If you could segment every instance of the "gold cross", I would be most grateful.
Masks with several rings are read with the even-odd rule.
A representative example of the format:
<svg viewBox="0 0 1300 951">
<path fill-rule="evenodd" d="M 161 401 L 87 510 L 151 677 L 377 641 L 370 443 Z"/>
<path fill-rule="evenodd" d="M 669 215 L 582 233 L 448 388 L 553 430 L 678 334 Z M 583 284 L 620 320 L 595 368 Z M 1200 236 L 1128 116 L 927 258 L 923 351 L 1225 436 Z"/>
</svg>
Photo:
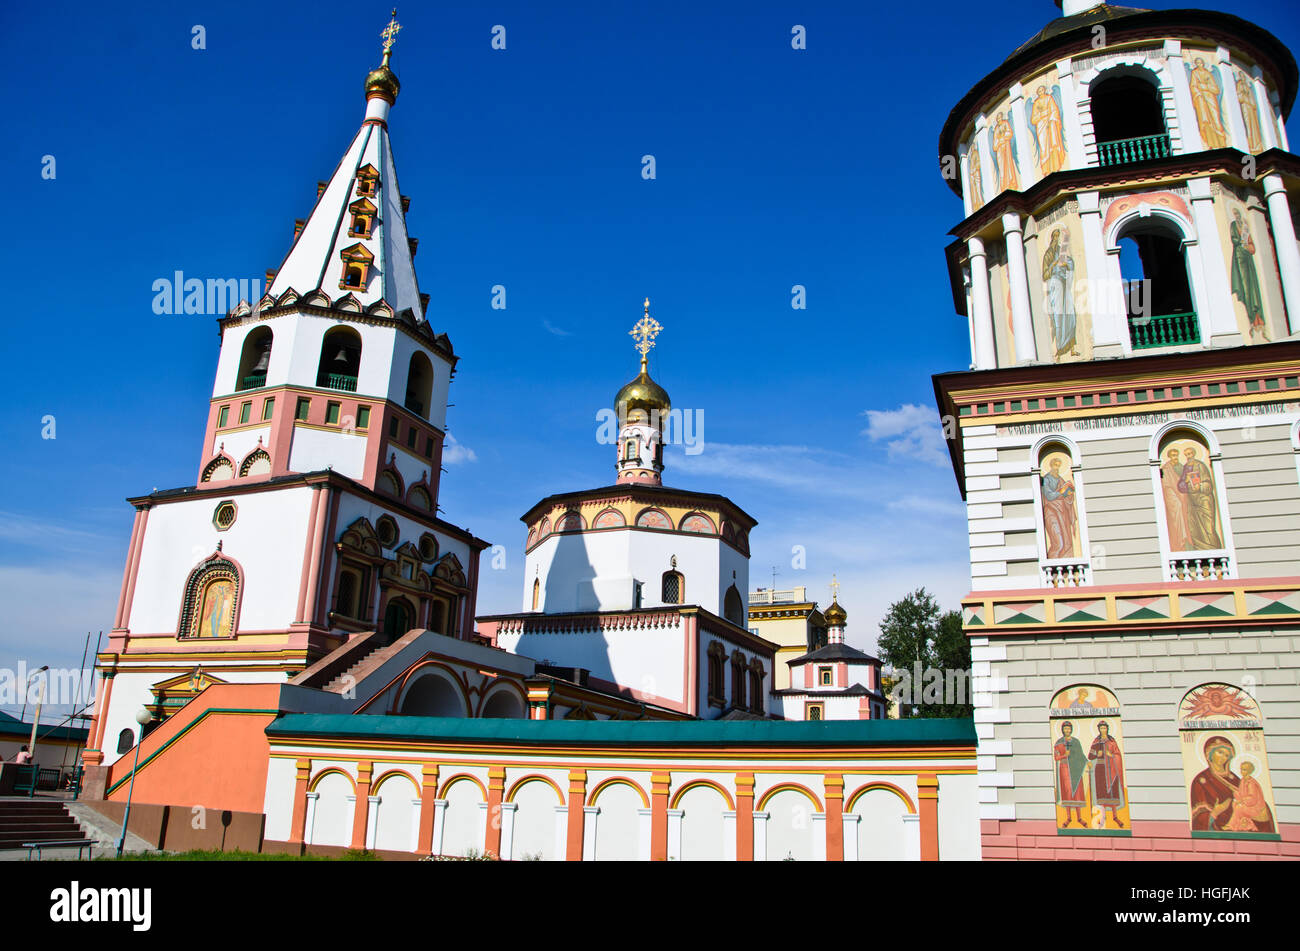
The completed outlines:
<svg viewBox="0 0 1300 951">
<path fill-rule="evenodd" d="M 644 369 L 649 351 L 654 347 L 655 336 L 663 329 L 661 325 L 649 315 L 649 300 L 647 296 L 644 304 L 645 312 L 642 318 L 629 333 L 637 340 L 636 349 L 640 352 Z"/>
<path fill-rule="evenodd" d="M 840 587 L 840 583 L 836 579 L 836 575 L 833 574 L 830 586 L 833 594 L 833 602 L 837 603 L 838 595 L 838 591 Z"/>
<path fill-rule="evenodd" d="M 387 62 L 388 56 L 395 41 L 397 33 L 403 28 L 397 22 L 395 18 L 396 12 L 395 7 L 392 11 L 390 23 L 380 32 L 383 39 L 383 48 L 385 52 L 385 62 Z"/>
</svg>

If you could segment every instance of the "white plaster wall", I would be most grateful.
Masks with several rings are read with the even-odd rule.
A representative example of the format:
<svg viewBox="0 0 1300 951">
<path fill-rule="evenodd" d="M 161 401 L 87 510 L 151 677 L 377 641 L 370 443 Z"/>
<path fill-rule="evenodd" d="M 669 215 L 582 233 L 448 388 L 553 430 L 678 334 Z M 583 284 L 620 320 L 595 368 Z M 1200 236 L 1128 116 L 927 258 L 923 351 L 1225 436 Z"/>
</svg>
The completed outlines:
<svg viewBox="0 0 1300 951">
<path fill-rule="evenodd" d="M 638 811 L 644 808 L 644 804 L 637 792 L 625 784 L 614 784 L 602 790 L 594 804 L 600 810 L 596 822 L 595 856 L 597 860 L 628 861 L 637 860 L 640 856 L 640 835 L 641 817 Z"/>
<path fill-rule="evenodd" d="M 294 621 L 312 489 L 303 485 L 235 495 L 238 512 L 234 525 L 220 533 L 211 522 L 220 498 L 204 498 L 157 505 L 151 509 L 142 545 L 138 575 L 128 627 L 135 634 L 175 633 L 178 627 L 185 584 L 192 569 L 215 552 L 219 540 L 223 546 L 223 555 L 241 564 L 243 575 L 238 630 L 284 630 Z"/>
<path fill-rule="evenodd" d="M 977 860 L 981 858 L 980 830 L 978 809 L 979 777 L 975 775 L 957 775 L 941 774 L 939 780 L 938 819 L 940 860 Z"/>
<path fill-rule="evenodd" d="M 346 846 L 350 845 L 355 812 L 355 798 L 352 784 L 344 776 L 334 773 L 322 778 L 312 791 L 318 795 L 306 835 L 309 843 L 319 845 Z"/>
<path fill-rule="evenodd" d="M 465 856 L 471 849 L 482 853 L 485 843 L 482 809 L 480 805 L 484 800 L 479 788 L 467 779 L 450 784 L 445 797 L 447 804 L 444 814 L 442 847 L 441 855 Z"/>
<path fill-rule="evenodd" d="M 739 648 L 747 667 L 757 655 L 765 671 L 763 682 L 763 708 L 765 713 L 779 712 L 779 698 L 773 696 L 773 668 L 771 659 L 722 635 L 701 631 L 697 639 L 696 669 L 697 673 L 697 694 L 701 706 L 697 715 L 704 719 L 712 719 L 722 714 L 726 710 L 708 704 L 708 650 L 713 641 L 719 641 L 724 645 L 726 656 L 723 679 L 725 699 L 729 705 L 734 701 L 730 659 L 733 652 Z M 745 685 L 745 700 L 748 707 L 749 695 L 749 678 L 746 674 Z"/>
<path fill-rule="evenodd" d="M 423 476 L 428 483 L 435 480 L 428 478 L 432 465 L 431 460 L 390 442 L 387 449 L 388 457 L 382 461 L 386 463 L 392 461 L 403 479 L 403 488 L 408 490 L 414 484 L 420 482 Z M 425 437 L 421 436 L 417 441 L 417 448 L 423 449 Z"/>
<path fill-rule="evenodd" d="M 781 696 L 773 698 L 773 709 L 788 720 L 804 720 L 806 704 L 810 702 L 824 703 L 824 720 L 856 720 L 860 718 L 859 697 L 838 697 L 833 695 L 807 694 L 808 695 Z"/>
<path fill-rule="evenodd" d="M 367 438 L 362 434 L 320 429 L 297 425 L 294 427 L 288 467 L 290 471 L 303 473 L 332 469 L 353 479 L 360 481 L 364 479 Z"/>
<path fill-rule="evenodd" d="M 720 793 L 710 787 L 698 786 L 687 791 L 678 802 L 677 808 L 683 810 L 681 838 L 681 859 L 685 861 L 695 860 L 716 861 L 724 859 L 727 854 L 726 834 L 728 830 L 722 814 L 728 811 L 727 803 Z"/>
<path fill-rule="evenodd" d="M 553 535 L 526 555 L 522 610 L 531 610 L 533 580 L 541 579 L 540 609 L 546 613 L 625 610 L 632 607 L 632 579 L 643 582 L 642 607 L 661 606 L 661 579 L 664 572 L 671 570 L 671 558 L 677 557 L 677 569 L 685 578 L 685 604 L 695 604 L 722 617 L 724 593 L 734 582 L 744 604 L 748 590 L 748 560 L 717 537 L 628 529 Z"/>
<path fill-rule="evenodd" d="M 530 856 L 540 855 L 542 860 L 552 860 L 565 857 L 557 854 L 556 809 L 564 805 L 561 798 L 549 784 L 540 780 L 529 780 L 517 789 L 511 801 L 517 804 L 518 808 L 515 814 L 510 857 L 517 860 Z"/>
<path fill-rule="evenodd" d="M 587 668 L 593 676 L 676 702 L 684 702 L 684 663 L 686 655 L 682 625 L 679 617 L 673 617 L 667 627 L 593 630 L 564 633 L 503 633 L 498 636 L 498 647 L 549 664 Z"/>
<path fill-rule="evenodd" d="M 293 822 L 293 802 L 298 783 L 298 765 L 296 761 L 283 756 L 273 756 L 267 765 L 266 774 L 266 797 L 261 810 L 266 816 L 266 827 L 262 834 L 264 838 L 282 842 L 288 842 Z"/>
<path fill-rule="evenodd" d="M 865 793 L 857 799 L 851 812 L 863 818 L 857 824 L 859 861 L 898 861 L 907 858 L 907 838 L 911 831 L 905 824 L 904 817 L 908 812 L 906 805 L 897 795 L 887 790 L 875 789 Z M 943 841 L 941 836 L 941 853 Z"/>
<path fill-rule="evenodd" d="M 418 829 L 419 801 L 419 789 L 405 776 L 399 774 L 386 777 L 375 793 L 379 798 L 379 802 L 371 806 L 375 814 L 370 821 L 374 823 L 374 848 L 380 850 L 413 851 L 416 843 L 415 835 Z M 379 769 L 373 774 L 380 779 Z"/>
<path fill-rule="evenodd" d="M 814 859 L 814 824 L 813 817 L 817 811 L 813 803 L 803 794 L 794 790 L 781 790 L 764 804 L 763 812 L 768 813 L 769 819 L 759 821 L 765 822 L 767 839 L 767 857 L 769 861 L 781 861 L 791 858 L 797 861 L 810 861 Z"/>
</svg>

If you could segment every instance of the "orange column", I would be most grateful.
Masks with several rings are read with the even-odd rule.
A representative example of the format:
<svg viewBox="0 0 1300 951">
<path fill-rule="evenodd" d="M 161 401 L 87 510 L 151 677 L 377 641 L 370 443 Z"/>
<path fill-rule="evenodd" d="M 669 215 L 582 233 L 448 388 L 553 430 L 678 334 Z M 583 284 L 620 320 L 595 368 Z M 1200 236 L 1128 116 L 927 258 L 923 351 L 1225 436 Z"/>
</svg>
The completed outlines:
<svg viewBox="0 0 1300 951">
<path fill-rule="evenodd" d="M 737 848 L 736 857 L 738 861 L 753 861 L 754 853 L 754 838 L 753 801 L 754 779 L 753 773 L 744 773 L 736 775 L 736 814 Z"/>
<path fill-rule="evenodd" d="M 366 834 L 368 822 L 368 803 L 373 766 L 372 762 L 366 761 L 359 764 L 358 780 L 356 787 L 356 797 L 351 848 L 359 850 L 366 848 Z"/>
<path fill-rule="evenodd" d="M 570 861 L 581 861 L 583 856 L 583 842 L 584 836 L 586 787 L 587 779 L 585 770 L 570 770 L 569 775 L 568 816 L 566 859 Z"/>
<path fill-rule="evenodd" d="M 939 857 L 939 845 L 937 815 L 938 799 L 938 777 L 933 774 L 923 774 L 918 776 L 918 800 L 920 835 L 920 856 L 922 861 L 937 861 Z"/>
<path fill-rule="evenodd" d="M 421 797 L 420 824 L 418 842 L 418 851 L 426 855 L 431 854 L 433 846 L 432 840 L 439 775 L 439 768 L 437 764 L 425 764 L 423 768 L 423 777 Z"/>
<path fill-rule="evenodd" d="M 651 823 L 651 861 L 667 861 L 667 813 L 671 778 L 669 773 L 652 773 L 651 782 L 652 786 Z"/>
<path fill-rule="evenodd" d="M 102 753 L 103 747 L 103 735 L 106 725 L 106 716 L 108 709 L 115 675 L 114 671 L 105 671 L 102 676 L 101 697 L 97 697 L 95 703 L 95 721 L 92 725 L 91 732 L 93 737 L 92 742 L 92 748 Z"/>
<path fill-rule="evenodd" d="M 842 816 L 844 780 L 842 774 L 829 774 L 824 777 L 825 793 L 826 857 L 827 861 L 844 861 L 843 821 Z"/>
<path fill-rule="evenodd" d="M 505 771 L 504 767 L 489 767 L 488 800 L 488 818 L 485 842 L 485 851 L 494 856 L 499 856 L 500 851 L 502 811 L 501 804 L 503 799 Z"/>
<path fill-rule="evenodd" d="M 305 841 L 305 831 L 307 807 L 307 797 L 310 774 L 310 760 L 302 759 L 296 762 L 296 779 L 291 826 L 289 837 L 290 842 L 300 844 Z"/>
</svg>

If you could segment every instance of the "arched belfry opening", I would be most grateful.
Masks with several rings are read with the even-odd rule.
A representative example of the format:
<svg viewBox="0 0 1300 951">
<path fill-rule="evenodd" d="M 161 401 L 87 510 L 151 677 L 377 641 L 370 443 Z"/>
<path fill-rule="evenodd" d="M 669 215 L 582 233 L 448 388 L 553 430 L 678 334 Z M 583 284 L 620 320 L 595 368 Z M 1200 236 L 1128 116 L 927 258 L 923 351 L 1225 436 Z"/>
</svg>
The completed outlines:
<svg viewBox="0 0 1300 951">
<path fill-rule="evenodd" d="M 356 392 L 362 346 L 360 335 L 353 329 L 341 326 L 330 329 L 323 338 L 318 368 L 317 387 Z"/>
<path fill-rule="evenodd" d="M 1146 349 L 1200 342 L 1199 325 L 1190 287 L 1187 257 L 1182 235 L 1174 223 L 1155 215 L 1139 219 L 1126 226 L 1118 236 L 1121 275 L 1124 281 L 1131 340 L 1134 349 Z"/>
<path fill-rule="evenodd" d="M 1099 165 L 1108 166 L 1130 164 L 1168 156 L 1170 152 L 1170 143 L 1157 77 L 1145 68 L 1125 71 L 1108 71 L 1090 85 L 1090 107 Z"/>
<path fill-rule="evenodd" d="M 244 390 L 258 388 L 265 385 L 274 335 L 269 327 L 258 327 L 251 331 L 244 340 L 238 372 L 236 378 L 236 390 Z"/>
<path fill-rule="evenodd" d="M 404 407 L 421 416 L 428 419 L 432 400 L 433 371 L 430 359 L 423 353 L 418 351 L 412 354 L 409 364 L 407 386 L 404 403 Z"/>
</svg>

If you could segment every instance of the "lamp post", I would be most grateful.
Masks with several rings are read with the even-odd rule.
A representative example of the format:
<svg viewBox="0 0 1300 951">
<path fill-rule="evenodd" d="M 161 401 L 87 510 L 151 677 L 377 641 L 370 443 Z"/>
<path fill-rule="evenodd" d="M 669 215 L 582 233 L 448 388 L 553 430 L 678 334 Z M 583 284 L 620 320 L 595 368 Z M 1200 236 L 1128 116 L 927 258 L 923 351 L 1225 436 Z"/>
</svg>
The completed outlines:
<svg viewBox="0 0 1300 951">
<path fill-rule="evenodd" d="M 31 762 L 36 763 L 36 743 L 40 712 L 45 695 L 46 680 L 41 680 L 40 695 L 37 700 L 28 750 L 31 756 Z M 41 673 L 49 670 L 48 665 L 44 665 L 31 676 L 37 676 Z M 25 718 L 26 695 L 27 691 L 25 691 L 23 714 Z M 32 678 L 28 677 L 29 686 Z"/>
<path fill-rule="evenodd" d="M 48 670 L 48 665 L 45 665 L 30 674 L 27 678 L 23 693 L 24 699 L 20 721 L 25 718 L 25 713 L 30 685 L 33 678 Z"/>
<path fill-rule="evenodd" d="M 140 736 L 135 745 L 135 751 L 130 783 L 128 789 L 128 796 L 125 808 L 122 828 L 117 847 L 117 857 L 121 857 L 123 852 L 133 792 L 135 776 L 138 765 L 139 749 L 143 739 L 143 729 L 153 718 L 152 714 L 142 706 L 135 715 L 135 720 L 140 726 Z"/>
</svg>

